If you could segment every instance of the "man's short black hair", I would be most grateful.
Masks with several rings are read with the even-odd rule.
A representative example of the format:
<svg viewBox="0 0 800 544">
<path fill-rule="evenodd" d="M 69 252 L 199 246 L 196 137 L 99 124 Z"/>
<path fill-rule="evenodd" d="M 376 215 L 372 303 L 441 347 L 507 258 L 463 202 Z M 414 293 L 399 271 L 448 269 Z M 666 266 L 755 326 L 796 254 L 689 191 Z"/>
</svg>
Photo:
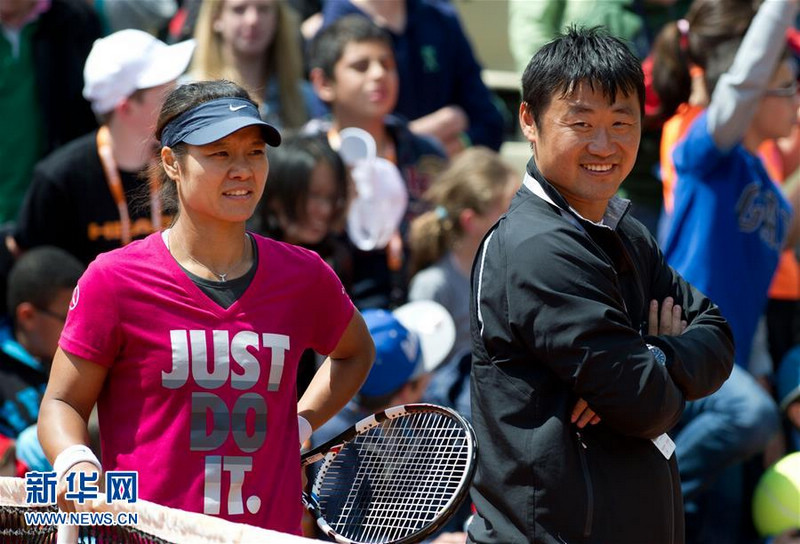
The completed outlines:
<svg viewBox="0 0 800 544">
<path fill-rule="evenodd" d="M 366 17 L 356 14 L 352 14 L 341 18 L 319 31 L 312 41 L 309 48 L 309 64 L 311 69 L 320 68 L 327 79 L 333 79 L 335 65 L 341 58 L 347 43 L 358 43 L 375 41 L 383 43 L 392 51 L 392 39 L 387 31 L 379 27 Z"/>
<path fill-rule="evenodd" d="M 570 26 L 565 33 L 546 44 L 534 54 L 522 76 L 522 97 L 538 128 L 542 113 L 546 110 L 554 96 L 566 97 L 573 92 L 580 83 L 587 82 L 593 90 L 599 88 L 612 104 L 618 92 L 628 95 L 637 93 L 642 114 L 644 110 L 645 88 L 641 63 L 622 40 L 609 35 L 601 26 L 591 28 Z"/>
<path fill-rule="evenodd" d="M 74 256 L 62 249 L 50 246 L 41 246 L 27 251 L 20 256 L 9 273 L 7 289 L 7 310 L 12 319 L 16 313 L 16 309 L 20 304 L 27 302 L 38 308 L 47 309 L 58 294 L 64 290 L 73 290 L 84 270 L 83 264 Z"/>
</svg>

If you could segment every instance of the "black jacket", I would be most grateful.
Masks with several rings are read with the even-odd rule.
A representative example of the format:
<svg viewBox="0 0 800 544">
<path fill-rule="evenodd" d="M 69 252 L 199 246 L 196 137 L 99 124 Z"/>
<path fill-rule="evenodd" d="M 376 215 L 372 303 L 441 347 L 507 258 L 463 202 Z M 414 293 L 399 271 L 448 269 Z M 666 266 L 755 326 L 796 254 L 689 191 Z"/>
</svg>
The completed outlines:
<svg viewBox="0 0 800 544">
<path fill-rule="evenodd" d="M 717 307 L 670 268 L 645 226 L 626 214 L 629 202 L 613 198 L 601 226 L 579 218 L 551 185 L 530 179 L 516 194 L 509 211 L 485 237 L 473 269 L 472 325 L 473 361 L 471 377 L 472 415 L 480 448 L 479 465 L 471 495 L 478 511 L 468 533 L 472 543 L 518 543 L 679 544 L 684 541 L 682 501 L 675 454 L 668 461 L 650 440 L 670 430 L 680 417 L 686 400 L 703 397 L 718 389 L 730 373 L 733 362 L 733 335 Z M 662 301 L 670 295 L 681 305 L 690 325 L 680 337 L 646 337 L 649 300 Z M 603 420 L 582 430 L 570 423 L 571 409 L 581 397 Z M 668 356 L 665 367 L 657 363 L 646 344 L 658 345 Z M 531 162 L 529 172 L 543 179 Z"/>
</svg>

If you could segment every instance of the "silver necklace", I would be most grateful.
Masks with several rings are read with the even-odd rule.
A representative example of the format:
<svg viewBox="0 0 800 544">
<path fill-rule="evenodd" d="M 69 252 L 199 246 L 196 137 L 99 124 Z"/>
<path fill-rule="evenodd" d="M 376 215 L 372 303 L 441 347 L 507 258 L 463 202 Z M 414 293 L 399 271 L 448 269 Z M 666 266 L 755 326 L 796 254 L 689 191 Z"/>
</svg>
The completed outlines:
<svg viewBox="0 0 800 544">
<path fill-rule="evenodd" d="M 181 246 L 187 256 L 191 261 L 205 269 L 218 278 L 220 282 L 226 282 L 229 274 L 239 267 L 246 258 L 247 250 L 246 246 L 247 242 L 247 236 L 245 233 L 245 245 L 243 254 L 239 261 L 232 266 L 226 273 L 219 273 L 210 268 L 210 267 L 194 258 L 186 249 Z M 168 242 L 167 246 L 170 251 L 170 246 L 169 242 L 171 237 L 171 229 L 167 237 Z"/>
</svg>

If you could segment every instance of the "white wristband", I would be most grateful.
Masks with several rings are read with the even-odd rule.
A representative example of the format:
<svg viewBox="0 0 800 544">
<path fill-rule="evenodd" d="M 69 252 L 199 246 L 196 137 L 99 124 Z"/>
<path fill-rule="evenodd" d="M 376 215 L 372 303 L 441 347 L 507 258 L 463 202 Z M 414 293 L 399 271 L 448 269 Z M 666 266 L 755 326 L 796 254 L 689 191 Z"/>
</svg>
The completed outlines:
<svg viewBox="0 0 800 544">
<path fill-rule="evenodd" d="M 97 468 L 98 472 L 102 473 L 102 467 L 100 462 L 90 448 L 82 444 L 75 444 L 64 449 L 56 458 L 53 467 L 56 473 L 59 484 L 69 470 L 77 464 L 83 462 L 87 462 L 92 464 Z"/>
<path fill-rule="evenodd" d="M 298 415 L 299 442 L 301 446 L 309 439 L 313 431 L 311 426 L 309 422 L 302 416 Z"/>
</svg>

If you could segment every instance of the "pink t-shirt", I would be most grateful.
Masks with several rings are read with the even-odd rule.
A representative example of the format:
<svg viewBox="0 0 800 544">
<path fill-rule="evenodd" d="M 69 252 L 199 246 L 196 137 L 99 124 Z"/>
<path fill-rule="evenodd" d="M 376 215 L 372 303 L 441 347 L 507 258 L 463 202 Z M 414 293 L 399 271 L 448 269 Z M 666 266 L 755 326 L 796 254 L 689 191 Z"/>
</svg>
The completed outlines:
<svg viewBox="0 0 800 544">
<path fill-rule="evenodd" d="M 299 534 L 302 507 L 297 418 L 296 373 L 299 358 L 307 347 L 326 355 L 335 347 L 354 313 L 353 305 L 333 271 L 314 252 L 256 236 L 259 265 L 254 279 L 242 297 L 225 310 L 210 299 L 180 270 L 158 233 L 114 251 L 102 254 L 89 266 L 75 290 L 60 344 L 65 351 L 110 369 L 98 404 L 104 470 L 138 470 L 140 498 L 172 507 L 199 512 L 278 531 Z"/>
</svg>

